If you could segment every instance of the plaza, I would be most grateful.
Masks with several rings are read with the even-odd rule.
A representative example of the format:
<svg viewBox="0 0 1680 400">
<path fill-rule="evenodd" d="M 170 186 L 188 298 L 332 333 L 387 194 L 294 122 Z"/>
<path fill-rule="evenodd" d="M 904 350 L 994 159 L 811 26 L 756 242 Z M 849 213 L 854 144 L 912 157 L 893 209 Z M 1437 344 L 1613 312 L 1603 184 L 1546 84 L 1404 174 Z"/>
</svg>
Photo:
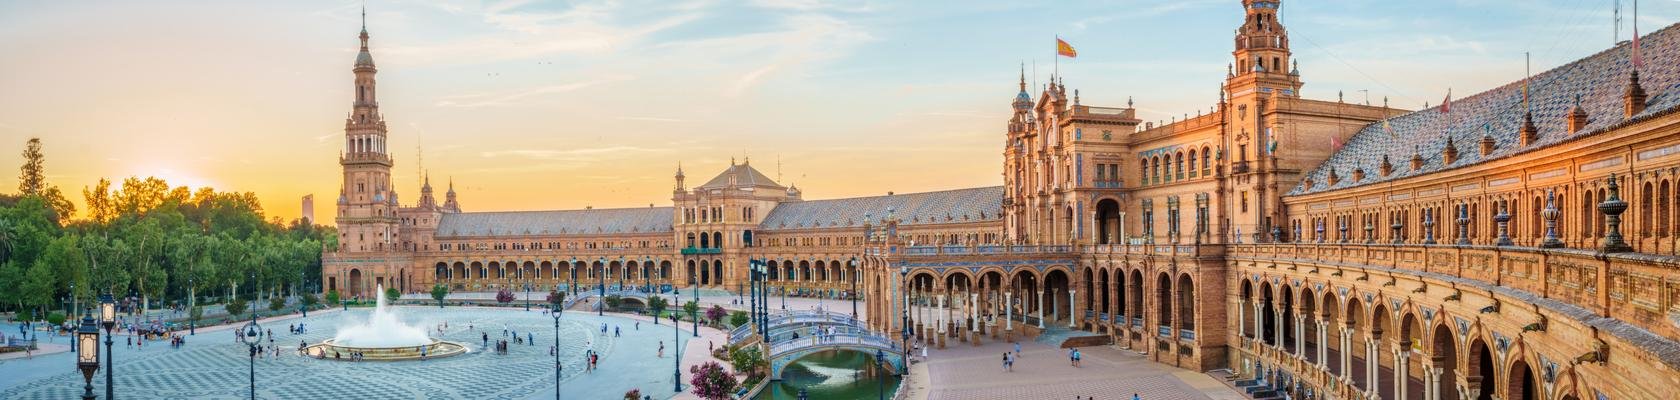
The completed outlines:
<svg viewBox="0 0 1680 400">
<path fill-rule="evenodd" d="M 537 309 L 510 308 L 397 306 L 404 320 L 435 331 L 438 324 L 449 323 L 438 338 L 468 344 L 471 352 L 460 356 L 422 361 L 376 362 L 338 362 L 301 357 L 295 352 L 300 340 L 313 344 L 333 337 L 338 324 L 365 316 L 370 309 L 313 311 L 308 318 L 292 316 L 261 321 L 266 330 L 274 331 L 274 344 L 280 348 L 279 357 L 264 356 L 256 360 L 257 397 L 295 399 L 357 398 L 374 399 L 554 399 L 554 358 L 547 351 L 556 341 L 552 318 Z M 673 331 L 668 322 L 658 325 L 621 316 L 602 317 L 583 312 L 565 312 L 561 321 L 562 394 L 587 398 L 621 394 L 634 388 L 659 399 L 672 397 Z M 126 337 L 119 335 L 114 346 L 116 395 L 126 398 L 171 399 L 238 399 L 248 397 L 246 346 L 235 341 L 231 330 L 227 326 L 198 329 L 179 350 L 162 341 L 151 341 L 140 349 L 124 346 Z M 0 399 L 63 399 L 81 396 L 82 376 L 63 366 L 73 364 L 73 353 L 65 352 L 0 362 Z M 510 345 L 507 354 L 497 354 L 482 347 L 481 335 L 488 333 L 492 347 L 497 340 L 513 340 L 502 335 L 503 328 L 535 338 L 532 342 Z M 591 348 L 602 355 L 598 370 L 585 373 L 584 351 Z M 700 352 L 686 357 L 683 369 L 704 355 L 705 337 L 694 339 Z M 305 334 L 287 334 L 288 325 L 302 323 L 309 329 Z M 681 332 L 685 351 L 690 350 L 691 331 L 685 325 Z M 102 373 L 94 379 L 95 392 L 104 393 Z M 660 342 L 667 346 L 665 357 L 657 357 Z M 602 323 L 609 324 L 609 333 L 600 333 Z M 611 329 L 619 329 L 621 336 L 613 336 Z"/>
</svg>

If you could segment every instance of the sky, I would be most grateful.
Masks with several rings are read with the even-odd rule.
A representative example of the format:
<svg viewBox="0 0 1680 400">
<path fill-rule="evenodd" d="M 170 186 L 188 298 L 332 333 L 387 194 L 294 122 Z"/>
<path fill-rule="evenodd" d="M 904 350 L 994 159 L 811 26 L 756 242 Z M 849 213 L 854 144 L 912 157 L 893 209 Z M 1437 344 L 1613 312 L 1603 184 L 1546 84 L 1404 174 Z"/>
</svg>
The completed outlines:
<svg viewBox="0 0 1680 400">
<path fill-rule="evenodd" d="M 1215 102 L 1243 13 L 1240 0 L 986 1 L 673 0 L 588 2 L 413 0 L 368 0 L 365 4 L 383 114 L 389 126 L 396 189 L 405 205 L 416 201 L 422 174 L 429 173 L 439 195 L 452 180 L 465 211 L 669 206 L 674 172 L 680 162 L 694 187 L 742 159 L 814 199 L 1001 185 L 1003 135 L 1023 64 L 1029 81 L 1041 85 L 1054 72 L 1089 105 L 1122 106 L 1131 98 L 1145 121 L 1165 120 L 1207 109 Z M 0 167 L 20 165 L 22 144 L 30 137 L 43 138 L 49 181 L 71 194 L 82 210 L 81 190 L 103 177 L 158 176 L 176 185 L 256 192 L 271 217 L 297 218 L 303 195 L 316 195 L 316 220 L 330 224 L 341 175 L 337 161 L 350 100 L 362 0 L 45 2 L 2 0 L 0 12 Z M 1415 109 L 1443 98 L 1449 87 L 1461 97 L 1522 78 L 1526 51 L 1536 74 L 1632 37 L 1632 0 L 1625 0 L 1619 36 L 1611 0 L 1282 0 L 1281 22 L 1288 28 L 1308 98 L 1380 103 L 1385 96 L 1394 107 Z M 1637 20 L 1642 33 L 1668 26 L 1680 18 L 1680 0 L 1644 0 Z M 1058 35 L 1078 49 L 1077 60 L 1052 56 Z M 0 173 L 0 191 L 17 187 L 17 176 Z"/>
</svg>

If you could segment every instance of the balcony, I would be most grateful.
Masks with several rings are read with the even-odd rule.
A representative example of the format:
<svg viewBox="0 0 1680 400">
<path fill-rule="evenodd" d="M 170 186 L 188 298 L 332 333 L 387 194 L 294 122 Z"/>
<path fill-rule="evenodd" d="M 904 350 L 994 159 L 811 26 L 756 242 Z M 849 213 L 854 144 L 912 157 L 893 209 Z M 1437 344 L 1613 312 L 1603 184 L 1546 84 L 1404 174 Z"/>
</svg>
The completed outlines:
<svg viewBox="0 0 1680 400">
<path fill-rule="evenodd" d="M 721 248 L 699 248 L 689 247 L 681 249 L 681 255 L 696 255 L 719 254 L 723 253 Z"/>
</svg>

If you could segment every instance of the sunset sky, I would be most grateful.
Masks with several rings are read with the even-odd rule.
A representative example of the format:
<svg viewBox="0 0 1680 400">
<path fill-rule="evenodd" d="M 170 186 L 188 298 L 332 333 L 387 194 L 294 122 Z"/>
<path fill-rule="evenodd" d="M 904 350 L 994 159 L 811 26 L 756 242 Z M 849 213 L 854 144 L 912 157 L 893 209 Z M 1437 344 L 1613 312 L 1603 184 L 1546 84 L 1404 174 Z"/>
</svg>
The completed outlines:
<svg viewBox="0 0 1680 400">
<path fill-rule="evenodd" d="M 813 0 L 601 2 L 369 0 L 366 17 L 378 73 L 381 108 L 391 129 L 397 189 L 405 205 L 415 201 L 423 167 L 440 193 L 452 177 L 466 211 L 669 205 L 672 172 L 681 161 L 693 185 L 708 179 L 737 157 L 816 199 L 1000 184 L 1002 134 L 1022 62 L 1031 81 L 1044 82 L 1056 67 L 1086 104 L 1122 106 L 1132 96 L 1143 119 L 1155 121 L 1207 109 L 1215 101 L 1242 13 L 1240 0 L 854 2 Z M 270 215 L 295 219 L 302 195 L 317 195 L 316 217 L 330 224 L 340 178 L 337 158 L 349 105 L 361 1 L 5 1 L 0 4 L 0 164 L 11 172 L 27 137 L 43 138 L 50 180 L 81 204 L 81 189 L 102 177 L 159 176 L 174 184 L 256 192 Z M 1524 51 L 1532 52 L 1534 73 L 1609 47 L 1616 37 L 1610 0 L 1282 0 L 1282 22 L 1289 28 L 1307 97 L 1377 103 L 1386 95 L 1397 108 L 1439 102 L 1449 87 L 1462 97 L 1524 76 Z M 1639 28 L 1646 32 L 1672 25 L 1680 14 L 1680 0 L 1641 1 Z M 1053 38 L 1059 35 L 1077 47 L 1080 57 L 1053 67 Z M 0 173 L 0 191 L 15 192 L 16 173 Z M 1620 39 L 1631 37 L 1632 17 L 1626 14 Z"/>
</svg>

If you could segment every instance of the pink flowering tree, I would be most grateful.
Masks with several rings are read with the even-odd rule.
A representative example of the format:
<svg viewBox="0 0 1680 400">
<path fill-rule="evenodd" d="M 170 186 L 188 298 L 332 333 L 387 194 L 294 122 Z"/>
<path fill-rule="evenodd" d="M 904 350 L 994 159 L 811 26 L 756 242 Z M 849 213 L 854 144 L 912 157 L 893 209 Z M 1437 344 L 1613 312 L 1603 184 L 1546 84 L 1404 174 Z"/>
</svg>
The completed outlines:
<svg viewBox="0 0 1680 400">
<path fill-rule="evenodd" d="M 702 365 L 693 366 L 690 371 L 692 375 L 691 381 L 692 393 L 701 398 L 711 400 L 729 400 L 737 384 L 736 378 L 720 364 L 714 361 L 709 361 Z"/>
</svg>

